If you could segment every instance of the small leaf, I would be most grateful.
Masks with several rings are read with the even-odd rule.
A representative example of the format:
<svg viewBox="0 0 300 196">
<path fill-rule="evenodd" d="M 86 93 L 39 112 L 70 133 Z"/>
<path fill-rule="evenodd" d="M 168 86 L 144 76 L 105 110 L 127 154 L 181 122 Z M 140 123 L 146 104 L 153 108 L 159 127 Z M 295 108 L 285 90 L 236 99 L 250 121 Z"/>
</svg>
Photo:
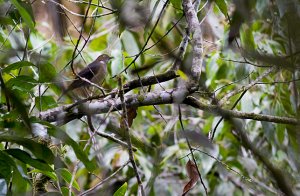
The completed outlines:
<svg viewBox="0 0 300 196">
<path fill-rule="evenodd" d="M 53 171 L 54 172 L 42 170 L 36 169 L 31 170 L 29 173 L 41 173 L 49 177 L 55 181 L 59 180 L 58 179 L 56 173 Z"/>
<path fill-rule="evenodd" d="M 20 4 L 23 3 L 18 0 L 11 0 L 11 3 L 16 7 L 20 14 L 23 19 L 28 26 L 33 32 L 34 28 L 34 19 L 30 14 L 25 8 L 26 6 Z"/>
<path fill-rule="evenodd" d="M 133 108 L 128 108 L 127 111 L 128 125 L 130 128 L 132 124 L 134 119 L 136 118 L 137 114 L 137 108 L 131 107 Z"/>
<path fill-rule="evenodd" d="M 63 196 L 69 196 L 69 192 L 72 191 L 67 187 L 61 187 L 61 191 Z M 73 192 L 71 192 L 71 195 L 74 196 Z"/>
<path fill-rule="evenodd" d="M 115 196 L 125 196 L 127 189 L 127 185 L 128 187 L 127 182 L 126 182 L 112 195 Z"/>
<path fill-rule="evenodd" d="M 30 155 L 30 154 L 22 150 L 18 149 L 9 149 L 4 151 L 6 152 L 17 159 L 31 166 L 41 170 L 49 171 L 53 171 L 53 170 L 49 165 L 42 161 L 37 159 L 33 159 Z"/>
<path fill-rule="evenodd" d="M 72 175 L 67 169 L 63 168 L 59 169 L 56 170 L 56 171 L 66 182 L 70 184 L 72 179 Z M 72 186 L 78 190 L 79 192 L 80 190 L 80 188 L 77 182 L 75 181 L 77 180 L 74 180 Z"/>
<path fill-rule="evenodd" d="M 180 78 L 186 81 L 188 81 L 188 77 L 183 71 L 179 70 L 178 71 L 177 69 L 176 74 L 180 76 Z"/>
<path fill-rule="evenodd" d="M 36 66 L 32 63 L 27 61 L 18 61 L 20 62 L 13 63 L 9 65 L 2 70 L 3 73 L 8 73 L 13 70 L 19 69 L 19 68 L 31 66 Z"/>
<path fill-rule="evenodd" d="M 186 170 L 188 175 L 190 179 L 190 180 L 185 186 L 183 190 L 183 194 L 181 195 L 184 195 L 188 193 L 196 184 L 199 178 L 199 176 L 196 165 L 195 164 L 195 163 L 190 160 L 189 160 L 186 165 Z"/>
</svg>

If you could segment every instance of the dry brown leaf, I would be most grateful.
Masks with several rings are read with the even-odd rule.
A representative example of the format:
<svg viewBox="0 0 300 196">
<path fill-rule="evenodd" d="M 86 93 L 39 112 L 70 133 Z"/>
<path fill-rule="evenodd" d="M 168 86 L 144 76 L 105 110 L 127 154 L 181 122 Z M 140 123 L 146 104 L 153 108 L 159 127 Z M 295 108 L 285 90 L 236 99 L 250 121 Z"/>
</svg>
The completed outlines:
<svg viewBox="0 0 300 196">
<path fill-rule="evenodd" d="M 134 119 L 137 115 L 137 108 L 135 107 L 131 107 L 133 108 L 127 108 L 127 113 L 128 127 L 131 127 Z M 120 126 L 121 128 L 125 128 L 125 124 L 124 124 L 125 122 L 123 117 L 122 115 L 120 122 Z"/>
<path fill-rule="evenodd" d="M 186 170 L 188 175 L 190 179 L 190 180 L 185 186 L 183 190 L 183 192 L 182 196 L 186 195 L 196 184 L 199 178 L 199 177 L 196 165 L 190 160 L 189 160 L 186 165 Z"/>
<path fill-rule="evenodd" d="M 137 108 L 133 107 L 134 108 L 128 108 L 127 112 L 128 122 L 128 126 L 131 127 L 131 126 L 133 122 L 133 121 L 137 115 Z"/>
</svg>

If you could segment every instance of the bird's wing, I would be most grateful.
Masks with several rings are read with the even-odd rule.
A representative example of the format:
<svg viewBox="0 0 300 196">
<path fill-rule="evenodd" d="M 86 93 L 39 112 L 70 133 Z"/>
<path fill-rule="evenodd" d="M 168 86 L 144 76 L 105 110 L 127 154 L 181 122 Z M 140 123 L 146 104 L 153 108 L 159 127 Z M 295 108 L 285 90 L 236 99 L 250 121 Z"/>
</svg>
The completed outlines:
<svg viewBox="0 0 300 196">
<path fill-rule="evenodd" d="M 79 76 L 84 78 L 88 80 L 90 80 L 96 75 L 99 70 L 99 63 L 94 61 L 93 63 L 92 61 L 92 63 L 87 66 L 89 67 L 87 67 L 78 73 Z"/>
<path fill-rule="evenodd" d="M 76 88 L 85 86 L 89 85 L 89 83 L 85 81 L 80 79 L 80 78 L 81 77 L 87 79 L 87 80 L 91 81 L 95 75 L 96 75 L 99 70 L 98 67 L 100 66 L 96 64 L 98 63 L 94 61 L 81 71 L 78 74 L 78 75 L 75 79 L 70 85 L 67 90 L 69 91 L 70 90 L 76 89 Z"/>
</svg>

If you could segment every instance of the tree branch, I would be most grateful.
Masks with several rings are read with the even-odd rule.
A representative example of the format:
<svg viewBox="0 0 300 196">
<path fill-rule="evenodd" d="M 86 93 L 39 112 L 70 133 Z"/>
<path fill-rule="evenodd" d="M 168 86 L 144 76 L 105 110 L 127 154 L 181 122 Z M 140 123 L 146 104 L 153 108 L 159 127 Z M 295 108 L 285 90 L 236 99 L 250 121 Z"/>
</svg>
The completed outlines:
<svg viewBox="0 0 300 196">
<path fill-rule="evenodd" d="M 190 31 L 192 35 L 193 55 L 192 65 L 191 69 L 192 79 L 192 83 L 197 84 L 200 78 L 202 66 L 202 62 L 203 58 L 202 57 L 203 53 L 202 42 L 202 34 L 199 21 L 197 16 L 197 12 L 196 12 L 192 2 L 192 0 L 183 0 L 182 3 L 184 11 L 188 25 Z"/>
<path fill-rule="evenodd" d="M 223 109 L 221 108 L 217 105 L 208 105 L 202 102 L 191 96 L 188 96 L 184 101 L 184 103 L 192 106 L 199 109 L 218 115 L 225 117 L 237 118 L 244 119 L 250 119 L 260 121 L 264 121 L 278 123 L 283 124 L 300 125 L 300 120 L 299 120 L 295 118 L 285 117 L 281 117 L 268 115 L 252 113 L 247 113 L 238 111 Z"/>
<path fill-rule="evenodd" d="M 120 99 L 114 99 L 108 98 L 110 99 L 105 99 L 97 101 L 90 103 L 89 102 L 85 103 L 75 106 L 70 109 L 70 105 L 66 105 L 51 109 L 40 113 L 41 119 L 50 122 L 55 122 L 59 125 L 65 124 L 70 121 L 81 117 L 87 114 L 92 115 L 96 114 L 107 113 L 111 107 L 115 108 L 112 111 L 121 110 L 122 103 Z M 188 91 L 188 88 L 182 87 L 180 88 L 172 89 L 164 91 L 156 91 L 147 93 L 143 95 L 130 95 L 124 96 L 125 102 L 127 107 L 138 107 L 142 106 L 155 105 L 175 103 L 181 103 L 185 99 L 188 94 L 192 93 L 192 89 Z"/>
</svg>

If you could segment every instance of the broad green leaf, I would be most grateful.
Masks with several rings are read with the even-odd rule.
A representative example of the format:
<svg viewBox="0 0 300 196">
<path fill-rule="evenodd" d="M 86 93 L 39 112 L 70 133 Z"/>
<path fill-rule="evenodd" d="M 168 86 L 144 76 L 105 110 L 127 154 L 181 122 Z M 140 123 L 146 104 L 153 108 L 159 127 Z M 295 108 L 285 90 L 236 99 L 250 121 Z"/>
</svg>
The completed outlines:
<svg viewBox="0 0 300 196">
<path fill-rule="evenodd" d="M 32 158 L 29 153 L 26 152 L 22 150 L 18 149 L 9 149 L 4 151 L 9 154 L 19 160 L 38 169 L 48 171 L 53 171 L 53 169 L 47 164 L 44 161 L 37 159 Z"/>
<path fill-rule="evenodd" d="M 15 89 L 19 90 L 23 92 L 30 92 L 31 89 L 38 84 L 38 82 L 30 76 L 21 75 L 14 78 L 12 78 L 6 83 L 7 87 L 11 89 L 11 90 L 15 90 Z"/>
<path fill-rule="evenodd" d="M 24 138 L 16 136 L 14 136 L 2 135 L 1 137 L 0 135 L 0 139 L 1 143 L 2 141 L 15 143 L 23 146 L 29 150 L 36 156 L 36 158 L 46 161 L 48 164 L 52 164 L 54 160 L 54 156 L 51 150 L 46 146 L 42 144 L 38 143 L 31 139 Z"/>
<path fill-rule="evenodd" d="M 283 144 L 283 142 L 285 138 L 285 131 L 286 125 L 282 124 L 278 124 L 276 127 L 276 131 L 277 139 L 280 144 Z"/>
<path fill-rule="evenodd" d="M 139 48 L 138 43 L 137 45 L 137 41 L 134 36 L 130 32 L 126 31 L 124 31 L 121 36 L 122 45 L 126 49 L 124 50 L 128 52 L 128 56 L 130 56 L 138 54 L 140 49 Z M 140 61 L 137 62 L 140 63 Z"/>
<path fill-rule="evenodd" d="M 31 133 L 31 126 L 30 121 L 28 115 L 27 109 L 19 97 L 15 92 L 10 89 L 6 88 L 4 88 L 4 92 L 6 95 L 6 96 L 10 98 L 10 100 L 13 104 L 13 105 L 17 106 L 16 109 L 16 110 L 19 116 L 20 114 L 21 119 L 25 126 L 24 126 L 23 130 L 26 131 L 28 132 L 26 133 Z M 16 120 L 16 118 L 12 118 L 11 120 Z"/>
<path fill-rule="evenodd" d="M 241 41 L 243 46 L 246 50 L 250 50 L 251 51 L 255 50 L 256 46 L 254 39 L 252 28 L 249 27 L 245 25 L 243 25 L 240 31 Z"/>
<path fill-rule="evenodd" d="M 226 18 L 228 11 L 227 10 L 227 6 L 225 0 L 215 0 L 215 2 L 218 7 L 225 16 Z"/>
<path fill-rule="evenodd" d="M 35 100 L 35 104 L 39 111 L 43 111 L 58 106 L 57 103 L 53 97 L 54 96 L 43 96 L 39 97 L 36 97 Z"/>
<path fill-rule="evenodd" d="M 50 125 L 51 127 L 48 131 L 49 134 L 54 137 L 61 140 L 62 141 L 68 145 L 70 145 L 73 149 L 77 157 L 86 167 L 89 171 L 93 171 L 96 169 L 96 165 L 91 161 L 88 158 L 86 154 L 80 147 L 77 142 L 74 141 L 70 136 L 60 129 L 52 125 L 48 124 L 47 123 L 48 127 Z"/>
<path fill-rule="evenodd" d="M 19 69 L 19 68 L 31 66 L 36 66 L 32 63 L 27 61 L 18 61 L 20 62 L 13 63 L 9 65 L 2 70 L 3 73 L 8 73 L 13 70 Z"/>
<path fill-rule="evenodd" d="M 52 64 L 48 63 L 44 63 L 38 66 L 39 70 L 39 81 L 42 82 L 53 82 L 53 81 L 55 78 L 57 74 L 56 71 L 55 67 Z"/>
<path fill-rule="evenodd" d="M 107 49 L 106 41 L 106 37 L 108 36 L 105 35 L 101 36 L 92 40 L 94 41 L 90 43 L 89 48 L 94 51 L 101 51 L 105 49 L 106 47 Z"/>
<path fill-rule="evenodd" d="M 47 176 L 56 181 L 58 180 L 56 173 L 54 171 L 52 172 L 53 171 L 48 171 L 36 169 L 31 170 L 29 173 L 41 173 Z"/>
<path fill-rule="evenodd" d="M 22 3 L 18 0 L 11 0 L 11 3 L 16 7 L 20 14 L 23 19 L 28 26 L 33 32 L 34 30 L 34 28 L 35 24 L 34 19 L 30 14 L 25 8 L 26 7 L 20 4 Z"/>
<path fill-rule="evenodd" d="M 125 196 L 127 189 L 127 185 L 128 187 L 127 182 L 126 182 L 112 195 L 115 196 Z"/>
<path fill-rule="evenodd" d="M 11 157 L 4 152 L 2 151 L 0 151 L 0 178 L 2 178 L 4 179 L 8 182 L 11 177 L 13 172 L 13 168 L 17 169 L 16 168 L 16 167 L 15 163 Z"/>
<path fill-rule="evenodd" d="M 72 175 L 68 170 L 64 168 L 59 168 L 61 169 L 57 169 L 56 172 L 59 175 L 68 183 L 70 184 L 72 179 Z M 72 186 L 78 190 L 79 192 L 80 190 L 80 188 L 77 182 L 75 181 L 77 180 L 74 180 Z"/>
</svg>

